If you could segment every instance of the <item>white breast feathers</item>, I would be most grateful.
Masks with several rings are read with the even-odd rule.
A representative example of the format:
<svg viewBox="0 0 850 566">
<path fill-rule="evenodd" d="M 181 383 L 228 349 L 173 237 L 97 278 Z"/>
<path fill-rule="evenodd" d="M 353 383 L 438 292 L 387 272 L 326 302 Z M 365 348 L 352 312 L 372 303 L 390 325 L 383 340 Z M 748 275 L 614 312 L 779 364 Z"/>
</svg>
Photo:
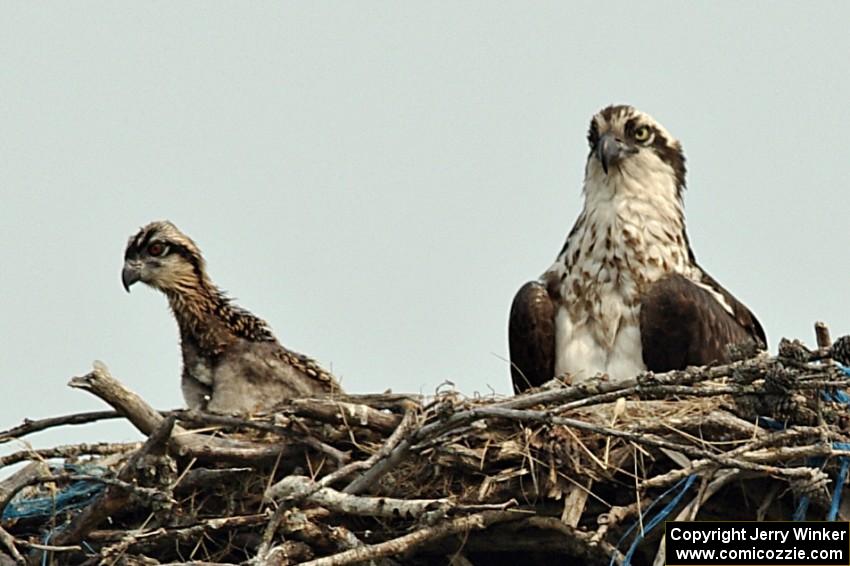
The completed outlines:
<svg viewBox="0 0 850 566">
<path fill-rule="evenodd" d="M 554 275 L 559 279 L 560 304 L 556 320 L 556 374 L 570 373 L 575 383 L 606 372 L 613 381 L 633 376 L 644 369 L 639 326 L 640 294 L 652 283 L 668 273 L 676 272 L 696 280 L 700 277 L 698 268 L 690 264 L 681 205 L 671 172 L 653 163 L 640 163 L 640 156 L 626 162 L 617 174 L 604 175 L 596 163 L 589 163 L 585 188 L 585 206 L 563 251 L 544 277 L 550 280 Z M 642 172 L 640 176 L 630 174 L 633 167 Z"/>
</svg>

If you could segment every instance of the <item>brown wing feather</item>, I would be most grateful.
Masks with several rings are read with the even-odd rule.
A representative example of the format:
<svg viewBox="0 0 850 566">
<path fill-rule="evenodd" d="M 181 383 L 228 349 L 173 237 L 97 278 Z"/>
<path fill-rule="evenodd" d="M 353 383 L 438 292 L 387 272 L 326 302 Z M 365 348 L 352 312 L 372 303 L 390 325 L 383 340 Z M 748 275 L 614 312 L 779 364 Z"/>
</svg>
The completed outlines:
<svg viewBox="0 0 850 566">
<path fill-rule="evenodd" d="M 733 310 L 735 320 L 745 329 L 760 348 L 766 348 L 767 344 L 767 338 L 764 330 L 760 323 L 752 312 L 714 279 L 709 275 L 703 271 L 702 281 L 722 295 Z"/>
<path fill-rule="evenodd" d="M 555 355 L 555 306 L 544 285 L 538 282 L 528 282 L 517 292 L 511 307 L 508 330 L 512 380 L 515 393 L 540 385 L 554 377 Z"/>
<path fill-rule="evenodd" d="M 318 393 L 327 393 L 340 392 L 341 389 L 337 380 L 333 374 L 323 368 L 318 362 L 307 356 L 290 350 L 280 345 L 278 356 L 286 362 L 301 372 L 312 383 L 311 387 Z"/>
<path fill-rule="evenodd" d="M 729 362 L 729 345 L 750 342 L 763 349 L 766 342 L 764 331 L 753 313 L 710 278 L 706 276 L 703 281 L 714 288 L 726 298 L 733 310 L 732 315 L 707 291 L 679 274 L 672 274 L 654 283 L 642 299 L 640 318 L 642 347 L 644 363 L 650 371 L 661 372 L 693 366 Z"/>
</svg>

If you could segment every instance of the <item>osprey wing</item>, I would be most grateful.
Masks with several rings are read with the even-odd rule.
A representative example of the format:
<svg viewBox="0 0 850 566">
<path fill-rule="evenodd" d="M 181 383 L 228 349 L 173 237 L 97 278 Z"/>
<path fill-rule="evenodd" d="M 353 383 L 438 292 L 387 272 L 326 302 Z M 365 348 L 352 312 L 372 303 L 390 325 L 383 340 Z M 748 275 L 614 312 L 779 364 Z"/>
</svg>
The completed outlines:
<svg viewBox="0 0 850 566">
<path fill-rule="evenodd" d="M 303 354 L 295 352 L 281 346 L 277 356 L 295 369 L 304 376 L 305 380 L 312 392 L 317 394 L 326 393 L 338 393 L 342 391 L 337 380 L 333 374 L 326 370 L 315 360 Z"/>
<path fill-rule="evenodd" d="M 529 388 L 541 385 L 554 377 L 555 359 L 555 306 L 545 286 L 536 281 L 525 283 L 516 294 L 511 307 L 508 331 L 512 381 L 515 393 L 521 392 Z"/>
<path fill-rule="evenodd" d="M 290 399 L 332 393 L 341 391 L 336 379 L 312 359 L 284 348 L 277 341 L 253 342 L 243 340 L 221 355 L 216 367 L 211 395 L 207 408 L 210 412 L 239 413 L 249 413 L 266 410 Z"/>
<path fill-rule="evenodd" d="M 721 296 L 730 308 L 726 308 L 715 295 L 705 288 L 679 274 L 671 274 L 654 283 L 641 300 L 640 327 L 642 348 L 644 363 L 650 371 L 659 372 L 682 369 L 686 367 L 728 362 L 730 357 L 729 346 L 748 343 L 754 344 L 761 349 L 765 348 L 766 338 L 763 328 L 752 312 L 709 276 L 703 275 L 702 283 Z"/>
</svg>

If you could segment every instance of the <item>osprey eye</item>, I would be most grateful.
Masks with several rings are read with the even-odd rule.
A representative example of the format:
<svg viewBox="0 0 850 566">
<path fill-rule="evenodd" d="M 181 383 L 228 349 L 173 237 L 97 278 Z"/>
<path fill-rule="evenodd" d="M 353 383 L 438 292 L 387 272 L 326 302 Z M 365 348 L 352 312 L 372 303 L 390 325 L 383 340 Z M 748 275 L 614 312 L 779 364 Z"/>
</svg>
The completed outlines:
<svg viewBox="0 0 850 566">
<path fill-rule="evenodd" d="M 154 256 L 159 256 L 163 255 L 166 249 L 164 245 L 160 243 L 156 242 L 149 245 L 147 251 L 149 255 Z"/>
<path fill-rule="evenodd" d="M 645 126 L 640 126 L 635 130 L 634 135 L 635 140 L 639 142 L 643 142 L 647 141 L 650 137 L 650 131 L 649 127 Z"/>
</svg>

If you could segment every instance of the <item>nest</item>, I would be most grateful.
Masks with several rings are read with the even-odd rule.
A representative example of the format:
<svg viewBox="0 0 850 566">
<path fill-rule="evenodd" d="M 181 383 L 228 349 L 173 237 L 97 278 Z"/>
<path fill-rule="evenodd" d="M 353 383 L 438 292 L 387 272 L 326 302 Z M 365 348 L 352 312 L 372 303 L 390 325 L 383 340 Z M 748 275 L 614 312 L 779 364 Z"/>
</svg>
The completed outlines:
<svg viewBox="0 0 850 566">
<path fill-rule="evenodd" d="M 103 398 L 114 410 L 29 421 L 0 434 L 3 443 L 44 429 L 125 417 L 147 437 L 143 443 L 82 444 L 25 450 L 0 457 L 0 466 L 30 462 L 0 483 L 0 563 L 120 564 L 233 563 L 334 565 L 355 564 L 662 564 L 664 559 L 663 520 L 729 520 L 848 519 L 850 511 L 843 484 L 849 461 L 847 371 L 829 359 L 832 347 L 810 351 L 797 342 L 783 342 L 778 357 L 762 354 L 725 365 L 641 376 L 615 384 L 601 376 L 573 387 L 556 379 L 543 388 L 510 398 L 467 398 L 451 389 L 429 397 L 381 394 L 291 400 L 273 413 L 248 418 L 185 411 L 157 412 L 113 377 L 103 365 L 69 383 Z"/>
</svg>

